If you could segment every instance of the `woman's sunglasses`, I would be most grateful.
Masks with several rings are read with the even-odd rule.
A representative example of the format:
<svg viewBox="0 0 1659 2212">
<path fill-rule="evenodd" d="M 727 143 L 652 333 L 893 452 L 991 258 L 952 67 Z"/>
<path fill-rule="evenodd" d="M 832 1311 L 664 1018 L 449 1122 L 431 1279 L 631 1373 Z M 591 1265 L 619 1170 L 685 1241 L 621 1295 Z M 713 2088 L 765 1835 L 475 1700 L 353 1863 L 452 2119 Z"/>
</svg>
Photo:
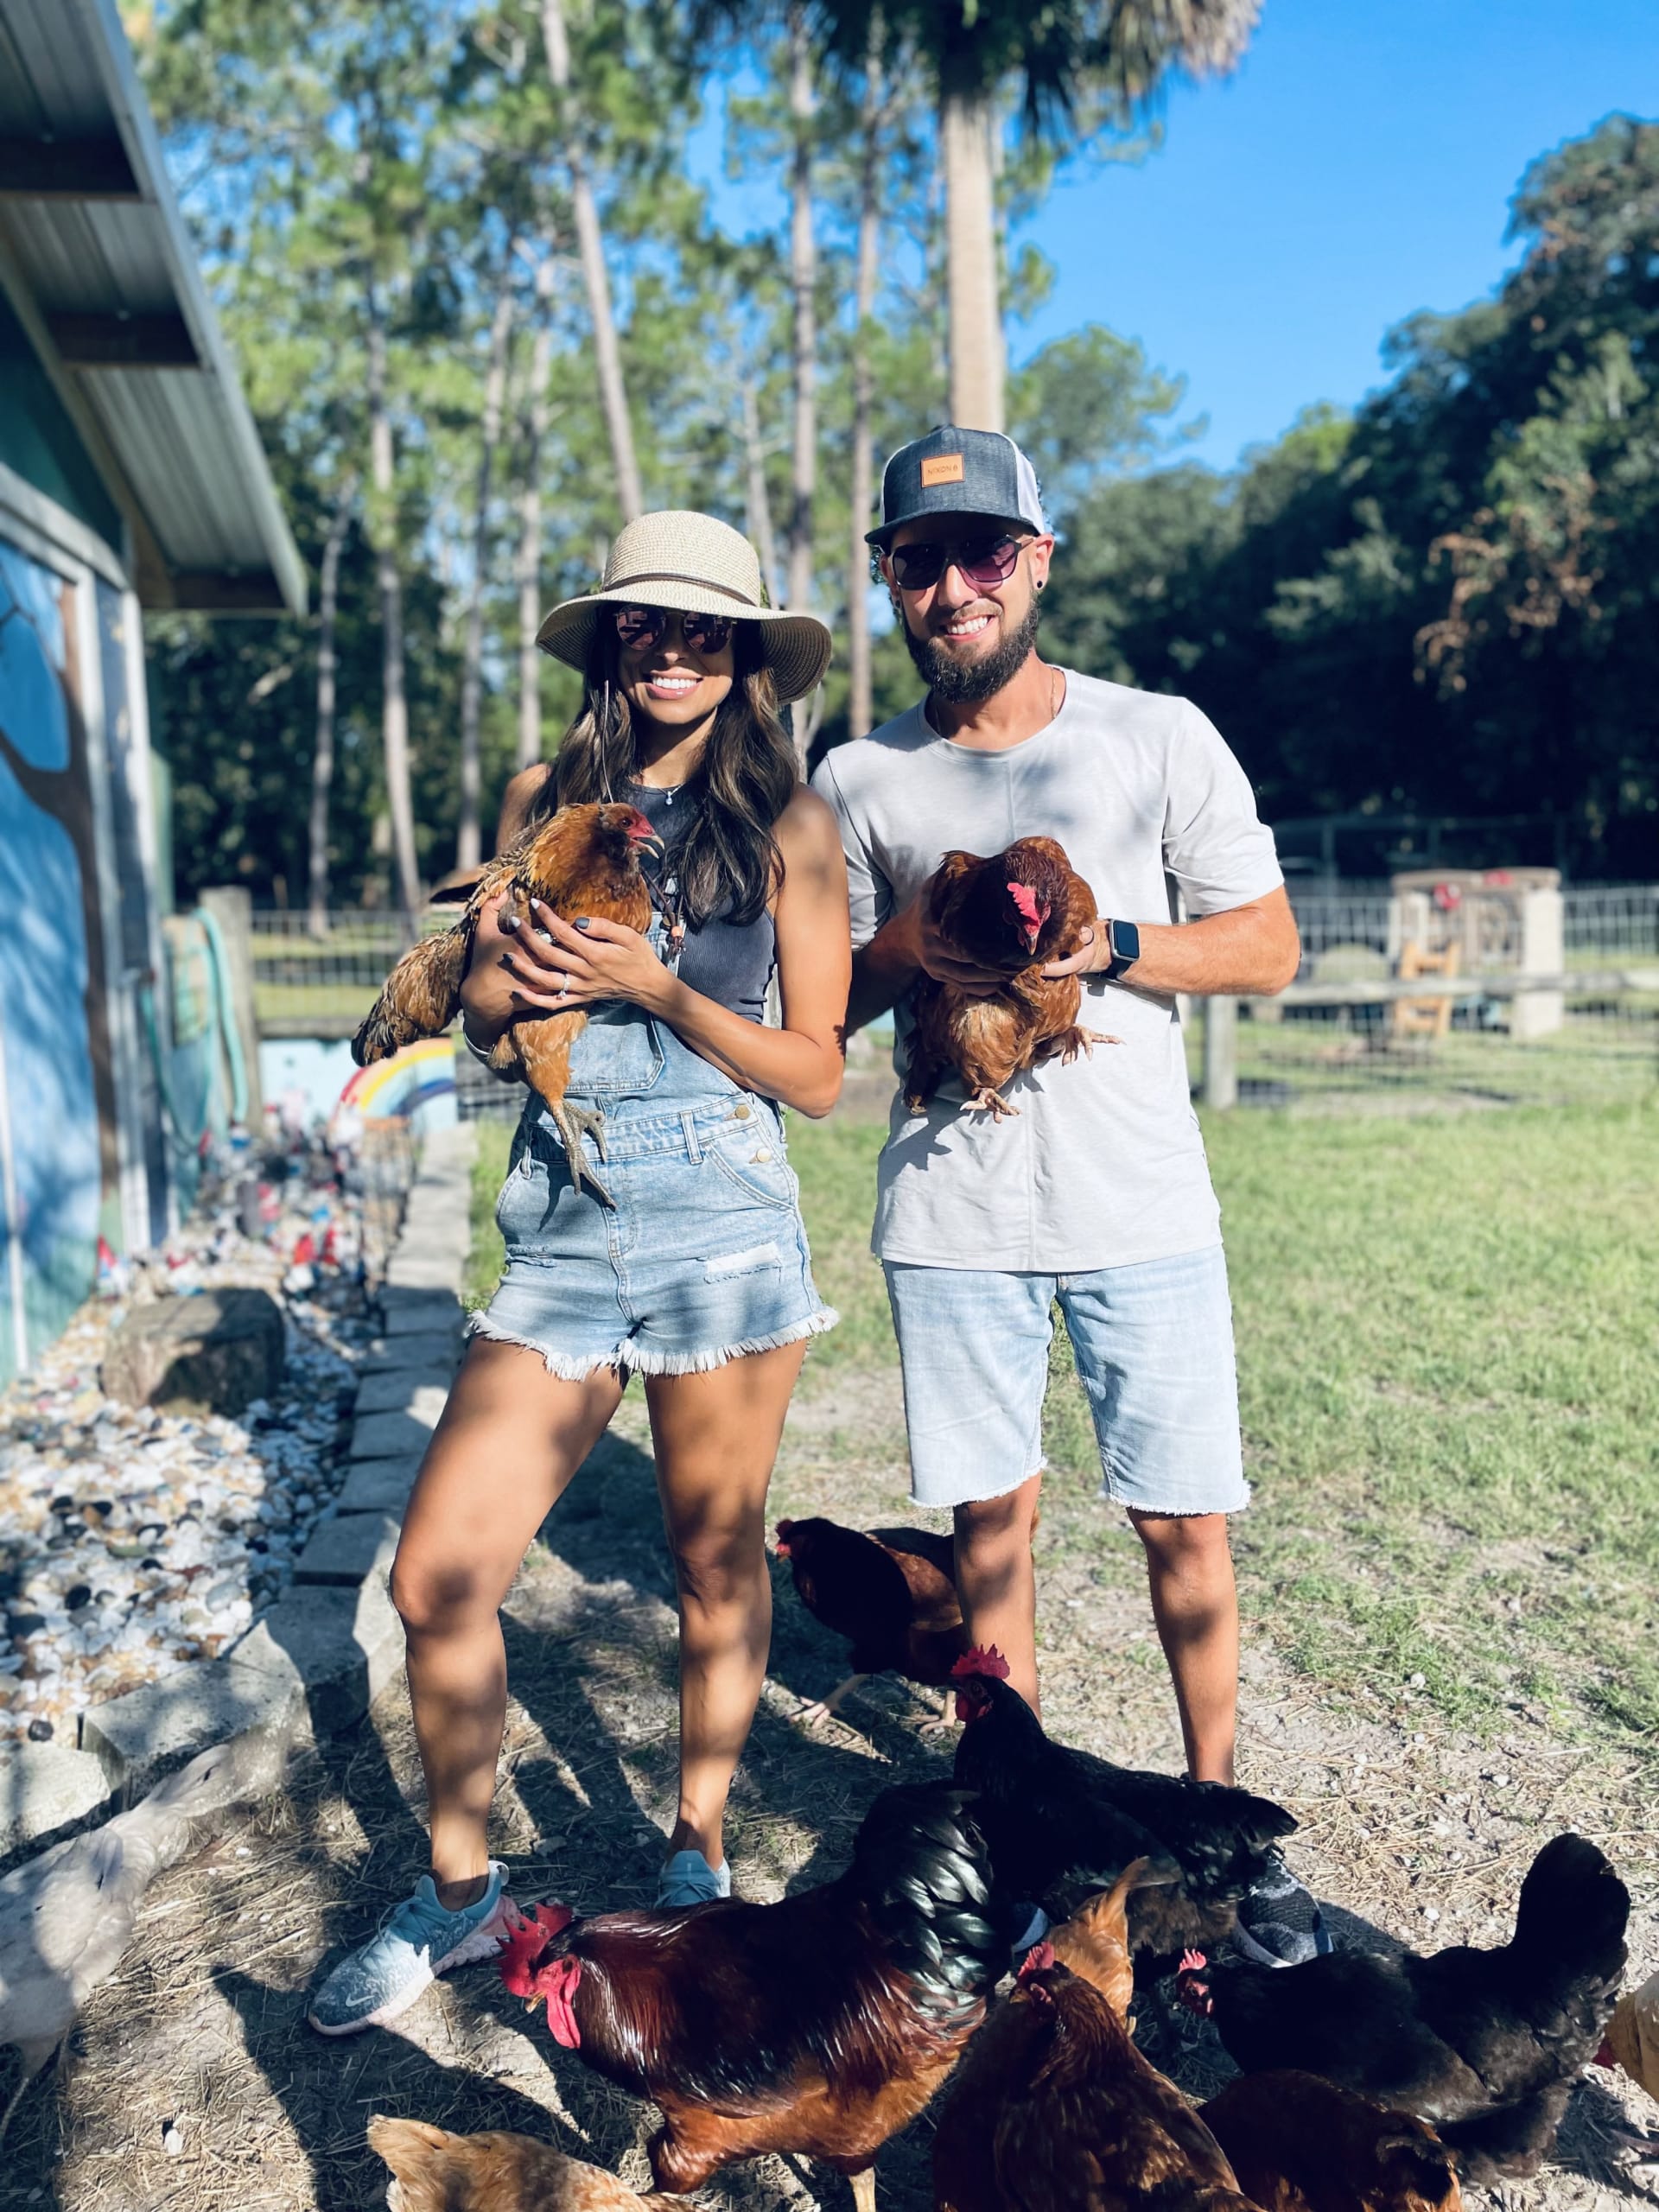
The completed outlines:
<svg viewBox="0 0 1659 2212">
<path fill-rule="evenodd" d="M 734 624 L 730 619 L 690 612 L 684 613 L 639 606 L 622 606 L 614 609 L 614 629 L 620 643 L 626 649 L 648 650 L 658 645 L 672 624 L 677 626 L 686 648 L 702 657 L 721 653 L 731 638 Z"/>
<path fill-rule="evenodd" d="M 918 541 L 892 548 L 888 556 L 894 581 L 903 591 L 923 591 L 938 583 L 948 565 L 955 567 L 969 584 L 982 591 L 990 591 L 1007 581 L 1017 565 L 1021 543 L 1006 533 L 997 533 L 957 542 Z"/>
</svg>

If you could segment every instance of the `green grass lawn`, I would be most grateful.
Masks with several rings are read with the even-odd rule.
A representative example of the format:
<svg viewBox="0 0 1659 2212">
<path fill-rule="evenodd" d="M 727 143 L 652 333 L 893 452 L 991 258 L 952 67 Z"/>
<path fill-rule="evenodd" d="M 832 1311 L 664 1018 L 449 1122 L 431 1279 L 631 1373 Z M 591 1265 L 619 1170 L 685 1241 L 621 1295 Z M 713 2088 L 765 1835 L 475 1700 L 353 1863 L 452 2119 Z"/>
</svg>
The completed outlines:
<svg viewBox="0 0 1659 2212">
<path fill-rule="evenodd" d="M 1253 1627 L 1306 1671 L 1375 1711 L 1424 1703 L 1477 1728 L 1500 1721 L 1513 1705 L 1544 1707 L 1567 1729 L 1659 1731 L 1659 1105 L 1510 1110 L 1419 1120 L 1309 1120 L 1244 1111 L 1205 1125 L 1224 1212 L 1237 1323 L 1245 1442 L 1255 1503 L 1236 1529 L 1243 1607 Z M 895 1361 L 880 1275 L 866 1249 L 879 1128 L 792 1119 L 790 1131 L 821 1286 L 843 1324 L 815 1348 L 804 1388 L 833 1391 L 839 1370 Z M 1063 1343 L 1057 1346 L 1047 1426 L 1056 1511 L 1045 1516 L 1049 1543 L 1096 1551 L 1105 1580 L 1136 1566 L 1111 1518 L 1084 1505 L 1095 1476 L 1088 1416 Z M 488 1130 L 479 1166 L 472 1296 L 486 1297 L 499 1262 L 492 1216 L 508 1133 Z"/>
</svg>

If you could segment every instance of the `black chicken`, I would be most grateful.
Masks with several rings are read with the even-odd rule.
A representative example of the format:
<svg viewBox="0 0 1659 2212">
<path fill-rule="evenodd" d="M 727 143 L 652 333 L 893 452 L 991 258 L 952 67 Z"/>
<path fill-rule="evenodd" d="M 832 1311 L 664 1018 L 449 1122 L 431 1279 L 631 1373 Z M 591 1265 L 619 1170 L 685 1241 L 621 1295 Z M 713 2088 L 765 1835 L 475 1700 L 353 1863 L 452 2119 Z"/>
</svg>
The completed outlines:
<svg viewBox="0 0 1659 2212">
<path fill-rule="evenodd" d="M 1471 2183 L 1532 2174 L 1553 2144 L 1574 2074 L 1596 2053 L 1616 1999 L 1624 1961 L 1629 1893 L 1602 1852 L 1586 1839 L 1565 1833 L 1539 1852 L 1522 1886 L 1513 1940 L 1492 1949 L 1456 1945 L 1428 1957 L 1408 1952 L 1395 1959 L 1340 1951 L 1287 1969 L 1268 1970 L 1243 1961 L 1209 1965 L 1196 1954 L 1182 1963 L 1178 1992 L 1189 2007 L 1212 2018 L 1225 2048 L 1246 2072 L 1297 2067 L 1429 2120 Z"/>
<path fill-rule="evenodd" d="M 957 1716 L 964 1724 L 956 1755 L 955 1779 L 979 1794 L 974 1809 L 990 1849 L 998 1879 L 1011 1895 L 1035 1900 L 1057 1916 L 1065 1917 L 1082 1895 L 1109 1885 L 1128 1863 L 1142 1855 L 1179 1878 L 1137 1890 L 1130 1900 L 1129 1936 L 1135 1954 L 1170 1955 L 1201 1940 L 1217 1942 L 1232 1930 L 1237 1902 L 1263 1873 L 1272 1844 L 1297 1827 L 1294 1817 L 1272 1802 L 1236 1788 L 1125 1768 L 1054 1741 L 1007 1679 L 1007 1663 L 997 1652 L 976 1649 L 957 1663 Z M 1200 1927 L 1214 1931 L 1203 1940 L 1186 1932 Z"/>
</svg>

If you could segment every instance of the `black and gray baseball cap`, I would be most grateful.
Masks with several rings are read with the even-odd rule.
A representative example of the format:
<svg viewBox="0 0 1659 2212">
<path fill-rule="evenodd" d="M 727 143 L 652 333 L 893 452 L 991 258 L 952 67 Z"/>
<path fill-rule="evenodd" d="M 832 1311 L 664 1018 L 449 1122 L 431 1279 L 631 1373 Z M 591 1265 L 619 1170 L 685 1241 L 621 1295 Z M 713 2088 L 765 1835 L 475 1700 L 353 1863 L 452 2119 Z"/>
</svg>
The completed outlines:
<svg viewBox="0 0 1659 2212">
<path fill-rule="evenodd" d="M 930 514 L 945 512 L 980 515 L 1042 534 L 1046 531 L 1035 472 L 1025 454 L 1004 434 L 944 424 L 900 448 L 887 461 L 882 480 L 882 518 L 880 527 L 868 533 L 866 542 L 885 550 L 899 526 Z"/>
</svg>

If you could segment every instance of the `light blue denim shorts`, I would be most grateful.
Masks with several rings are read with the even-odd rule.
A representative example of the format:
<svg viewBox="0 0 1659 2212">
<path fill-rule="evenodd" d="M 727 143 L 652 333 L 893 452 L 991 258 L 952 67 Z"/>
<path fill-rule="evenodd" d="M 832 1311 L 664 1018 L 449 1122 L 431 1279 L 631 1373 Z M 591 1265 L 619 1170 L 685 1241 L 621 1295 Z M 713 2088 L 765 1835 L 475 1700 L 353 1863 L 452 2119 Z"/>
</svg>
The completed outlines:
<svg viewBox="0 0 1659 2212">
<path fill-rule="evenodd" d="M 611 1101 L 605 1116 L 605 1159 L 589 1156 L 615 1204 L 573 1187 L 563 1147 L 545 1118 L 532 1111 L 520 1125 L 495 1215 L 506 1246 L 506 1268 L 488 1308 L 473 1318 L 474 1332 L 536 1351 L 552 1374 L 576 1380 L 607 1366 L 652 1375 L 697 1373 L 817 1334 L 836 1323 L 812 1282 L 810 1253 L 777 1109 L 768 1100 L 725 1086 L 723 1096 L 685 1096 L 677 1106 L 646 1096 Z"/>
<path fill-rule="evenodd" d="M 1058 1302 L 1091 1410 L 1103 1467 L 1103 1495 L 1141 1513 L 1177 1516 L 1241 1510 L 1249 1501 L 1243 1471 L 1230 1303 L 1223 1249 L 1218 1246 L 1177 1257 L 1084 1273 L 1004 1272 L 885 1263 L 888 1291 L 902 1363 L 914 1503 L 944 1508 L 1002 1496 L 1042 1469 L 1041 1422 L 1055 1302 Z"/>
</svg>

